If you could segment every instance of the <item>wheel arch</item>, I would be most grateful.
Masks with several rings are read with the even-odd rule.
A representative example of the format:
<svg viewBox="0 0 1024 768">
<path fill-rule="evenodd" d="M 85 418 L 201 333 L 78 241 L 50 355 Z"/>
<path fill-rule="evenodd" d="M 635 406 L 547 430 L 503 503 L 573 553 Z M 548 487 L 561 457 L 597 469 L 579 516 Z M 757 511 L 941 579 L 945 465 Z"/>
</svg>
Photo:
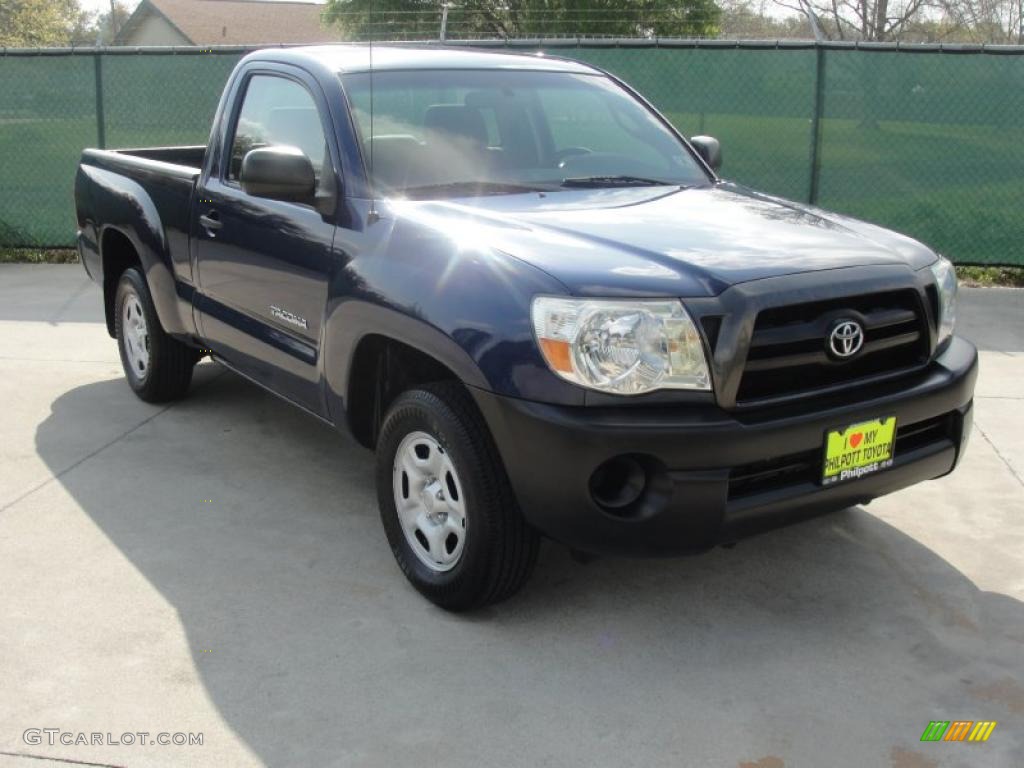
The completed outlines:
<svg viewBox="0 0 1024 768">
<path fill-rule="evenodd" d="M 139 254 L 139 247 L 128 234 L 115 226 L 107 226 L 102 229 L 99 241 L 99 249 L 102 267 L 102 282 L 105 317 L 108 334 L 113 338 L 115 335 L 114 308 L 117 286 L 123 273 L 131 267 L 139 267 L 145 277 L 145 270 Z"/>
<path fill-rule="evenodd" d="M 446 381 L 464 384 L 462 378 L 442 360 L 395 337 L 371 331 L 361 337 L 353 351 L 345 396 L 345 422 L 349 431 L 359 444 L 371 449 L 375 447 L 384 417 L 393 401 L 404 392 L 424 384 Z"/>
<path fill-rule="evenodd" d="M 150 291 L 157 314 L 163 329 L 172 336 L 187 339 L 192 335 L 192 331 L 180 315 L 179 309 L 182 302 L 179 297 L 173 272 L 159 255 L 140 237 L 134 227 L 122 225 L 108 224 L 101 228 L 98 242 L 102 267 L 105 314 L 108 333 L 113 337 L 113 304 L 118 282 L 124 271 L 131 267 L 139 267 Z"/>
<path fill-rule="evenodd" d="M 377 429 L 387 403 L 394 397 L 396 384 L 388 382 L 387 376 L 405 376 L 401 380 L 410 385 L 442 380 L 458 381 L 464 385 L 490 390 L 490 386 L 473 356 L 450 335 L 420 318 L 402 312 L 395 308 L 360 299 L 349 299 L 328 307 L 322 330 L 321 372 L 325 382 L 326 409 L 332 422 L 353 435 L 360 444 L 372 448 L 375 444 Z M 389 362 L 402 366 L 388 370 L 381 367 Z"/>
</svg>

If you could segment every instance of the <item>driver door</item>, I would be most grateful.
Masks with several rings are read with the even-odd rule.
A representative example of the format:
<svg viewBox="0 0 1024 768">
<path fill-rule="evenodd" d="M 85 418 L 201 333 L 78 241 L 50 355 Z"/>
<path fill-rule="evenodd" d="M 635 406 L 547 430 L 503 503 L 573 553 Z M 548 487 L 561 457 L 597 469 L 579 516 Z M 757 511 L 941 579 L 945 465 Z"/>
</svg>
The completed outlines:
<svg viewBox="0 0 1024 768">
<path fill-rule="evenodd" d="M 199 181 L 192 228 L 200 289 L 196 301 L 197 320 L 208 345 L 230 367 L 318 415 L 325 415 L 319 372 L 320 337 L 329 281 L 335 265 L 332 250 L 335 228 L 335 212 L 340 193 L 338 166 L 332 157 L 331 124 L 322 93 L 314 80 L 299 69 L 283 66 L 272 69 L 255 69 L 245 73 L 218 159 Z M 316 177 L 316 198 L 304 204 L 249 195 L 238 180 L 243 157 L 250 149 L 273 145 L 297 147 L 310 158 Z"/>
</svg>

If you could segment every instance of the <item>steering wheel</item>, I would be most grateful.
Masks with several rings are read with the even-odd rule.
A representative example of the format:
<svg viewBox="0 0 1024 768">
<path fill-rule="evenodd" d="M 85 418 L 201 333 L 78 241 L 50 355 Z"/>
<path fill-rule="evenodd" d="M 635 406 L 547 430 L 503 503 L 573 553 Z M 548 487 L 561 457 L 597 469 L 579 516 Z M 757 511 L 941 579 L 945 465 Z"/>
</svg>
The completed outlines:
<svg viewBox="0 0 1024 768">
<path fill-rule="evenodd" d="M 566 158 L 573 156 L 592 154 L 592 150 L 585 147 L 577 146 L 564 148 L 554 153 L 553 157 L 556 167 L 562 167 Z"/>
</svg>

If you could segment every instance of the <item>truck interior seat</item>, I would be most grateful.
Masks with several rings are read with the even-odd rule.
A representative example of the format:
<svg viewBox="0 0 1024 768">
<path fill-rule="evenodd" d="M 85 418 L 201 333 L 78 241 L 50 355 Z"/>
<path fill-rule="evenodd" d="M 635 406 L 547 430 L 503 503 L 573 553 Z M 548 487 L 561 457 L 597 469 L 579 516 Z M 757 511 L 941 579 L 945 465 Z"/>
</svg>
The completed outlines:
<svg viewBox="0 0 1024 768">
<path fill-rule="evenodd" d="M 428 153 L 425 145 L 412 135 L 402 134 L 376 135 L 372 141 L 372 158 L 370 141 L 364 142 L 364 159 L 368 167 L 372 160 L 374 177 L 380 185 L 392 188 L 401 188 L 427 182 L 429 171 Z"/>
<path fill-rule="evenodd" d="M 446 142 L 467 143 L 475 150 L 484 151 L 488 145 L 486 124 L 478 108 L 457 104 L 439 104 L 430 106 L 425 112 L 423 124 L 428 136 L 428 143 Z"/>
</svg>

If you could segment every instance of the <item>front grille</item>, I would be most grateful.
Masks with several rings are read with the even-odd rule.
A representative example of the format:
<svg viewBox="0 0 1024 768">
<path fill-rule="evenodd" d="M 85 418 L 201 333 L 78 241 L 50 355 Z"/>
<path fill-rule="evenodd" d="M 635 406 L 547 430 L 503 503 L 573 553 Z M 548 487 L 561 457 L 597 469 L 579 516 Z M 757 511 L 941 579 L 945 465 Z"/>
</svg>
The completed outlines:
<svg viewBox="0 0 1024 768">
<path fill-rule="evenodd" d="M 865 381 L 916 370 L 928 361 L 928 337 L 925 315 L 918 293 L 912 289 L 792 305 L 764 310 L 758 314 L 736 399 L 738 406 L 785 399 L 795 396 L 862 385 Z M 857 319 L 865 330 L 864 348 L 848 361 L 835 360 L 827 351 L 828 336 L 837 321 L 846 318 Z"/>
<path fill-rule="evenodd" d="M 814 484 L 819 481 L 822 471 L 823 447 L 812 450 L 778 457 L 733 468 L 729 476 L 728 499 L 736 499 L 803 484 Z M 952 440 L 954 429 L 954 416 L 952 412 L 912 424 L 897 426 L 894 454 L 897 459 L 912 451 L 946 440 Z"/>
</svg>

